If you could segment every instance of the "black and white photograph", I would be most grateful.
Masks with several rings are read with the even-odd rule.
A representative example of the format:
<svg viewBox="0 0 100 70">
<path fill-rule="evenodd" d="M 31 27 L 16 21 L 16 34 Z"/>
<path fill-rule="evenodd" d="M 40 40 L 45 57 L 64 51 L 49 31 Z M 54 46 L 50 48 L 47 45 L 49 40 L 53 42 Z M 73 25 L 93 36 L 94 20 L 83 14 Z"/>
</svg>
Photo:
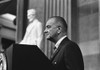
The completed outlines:
<svg viewBox="0 0 100 70">
<path fill-rule="evenodd" d="M 0 70 L 100 70 L 100 22 L 99 24 L 100 16 L 100 4 L 100 0 L 0 0 Z"/>
</svg>

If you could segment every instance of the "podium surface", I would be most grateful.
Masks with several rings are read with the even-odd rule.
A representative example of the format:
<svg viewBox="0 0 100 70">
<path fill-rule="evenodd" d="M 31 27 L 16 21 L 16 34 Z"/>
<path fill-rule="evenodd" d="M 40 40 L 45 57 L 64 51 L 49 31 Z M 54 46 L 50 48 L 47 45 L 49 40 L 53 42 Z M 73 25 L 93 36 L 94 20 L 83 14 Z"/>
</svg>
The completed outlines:
<svg viewBox="0 0 100 70">
<path fill-rule="evenodd" d="M 54 69 L 51 62 L 50 61 L 40 49 L 35 45 L 26 45 L 18 44 L 14 44 L 13 47 L 12 62 L 12 70 L 53 70 Z"/>
</svg>

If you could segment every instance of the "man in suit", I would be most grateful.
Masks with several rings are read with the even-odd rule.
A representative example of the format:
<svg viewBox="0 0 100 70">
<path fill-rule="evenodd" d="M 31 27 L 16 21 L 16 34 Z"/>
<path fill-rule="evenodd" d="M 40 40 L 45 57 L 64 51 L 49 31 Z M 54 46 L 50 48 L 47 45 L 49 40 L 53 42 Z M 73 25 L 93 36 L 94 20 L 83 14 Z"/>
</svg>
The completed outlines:
<svg viewBox="0 0 100 70">
<path fill-rule="evenodd" d="M 55 47 L 57 48 L 53 55 L 51 59 L 50 59 L 52 63 L 56 70 L 84 70 L 84 66 L 82 54 L 80 49 L 78 45 L 74 42 L 69 39 L 68 40 L 67 33 L 67 27 L 68 29 L 66 21 L 61 17 L 59 16 L 54 16 L 50 18 L 49 19 L 46 24 L 46 30 L 45 28 L 44 32 L 46 35 L 47 40 L 49 40 L 54 43 L 55 43 Z"/>
</svg>

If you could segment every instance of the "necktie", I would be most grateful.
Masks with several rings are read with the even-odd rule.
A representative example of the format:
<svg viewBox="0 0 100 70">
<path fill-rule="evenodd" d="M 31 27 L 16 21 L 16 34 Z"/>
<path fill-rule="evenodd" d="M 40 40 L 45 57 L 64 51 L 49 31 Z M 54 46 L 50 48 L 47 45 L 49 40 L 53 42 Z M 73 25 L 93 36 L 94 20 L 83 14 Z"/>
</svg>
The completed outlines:
<svg viewBox="0 0 100 70">
<path fill-rule="evenodd" d="M 50 58 L 51 60 L 57 48 L 54 46 L 53 51 L 53 53 Z"/>
<path fill-rule="evenodd" d="M 58 48 L 54 47 L 54 51 L 55 50 Z"/>
<path fill-rule="evenodd" d="M 55 52 L 57 49 L 58 48 L 54 47 L 54 54 Z"/>
</svg>

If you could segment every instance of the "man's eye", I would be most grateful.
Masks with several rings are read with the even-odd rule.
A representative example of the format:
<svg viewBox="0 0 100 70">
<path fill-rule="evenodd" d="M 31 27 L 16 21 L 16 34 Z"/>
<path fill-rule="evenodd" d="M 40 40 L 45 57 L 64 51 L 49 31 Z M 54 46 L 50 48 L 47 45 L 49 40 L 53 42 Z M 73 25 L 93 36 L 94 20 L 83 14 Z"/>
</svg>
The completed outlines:
<svg viewBox="0 0 100 70">
<path fill-rule="evenodd" d="M 47 26 L 47 28 L 51 28 L 51 26 Z"/>
</svg>

